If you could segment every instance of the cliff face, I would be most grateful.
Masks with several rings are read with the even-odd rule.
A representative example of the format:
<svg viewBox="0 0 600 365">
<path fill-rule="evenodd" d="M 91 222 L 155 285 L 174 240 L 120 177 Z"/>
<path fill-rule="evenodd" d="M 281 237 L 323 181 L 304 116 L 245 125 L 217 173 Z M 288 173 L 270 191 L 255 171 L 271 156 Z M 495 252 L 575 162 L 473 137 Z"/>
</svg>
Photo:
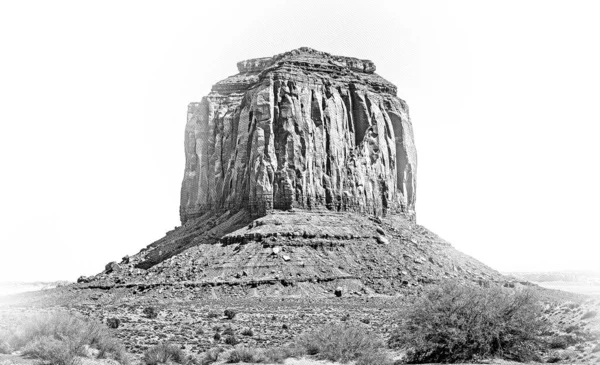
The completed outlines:
<svg viewBox="0 0 600 365">
<path fill-rule="evenodd" d="M 270 210 L 295 208 L 363 211 L 373 213 L 396 212 L 415 217 L 416 155 L 411 124 L 406 103 L 396 96 L 396 87 L 376 74 L 372 61 L 330 55 L 307 48 L 300 49 L 275 56 L 238 62 L 239 73 L 217 83 L 202 101 L 189 104 L 185 136 L 186 166 L 182 185 L 180 212 L 182 223 L 215 209 L 244 208 L 260 214 Z"/>
</svg>

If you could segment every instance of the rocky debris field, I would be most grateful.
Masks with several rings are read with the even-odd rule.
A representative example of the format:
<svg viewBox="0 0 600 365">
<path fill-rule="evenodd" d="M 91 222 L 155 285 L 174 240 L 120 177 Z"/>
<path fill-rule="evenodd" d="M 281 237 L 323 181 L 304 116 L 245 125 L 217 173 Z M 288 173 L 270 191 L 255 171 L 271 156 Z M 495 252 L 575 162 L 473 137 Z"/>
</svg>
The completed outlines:
<svg viewBox="0 0 600 365">
<path fill-rule="evenodd" d="M 140 293 L 152 288 L 187 287 L 188 291 L 214 297 L 229 296 L 237 297 L 290 295 L 327 296 L 340 287 L 346 297 L 376 294 L 394 295 L 417 289 L 425 284 L 447 279 L 477 282 L 493 282 L 509 286 L 517 284 L 474 259 L 457 251 L 448 243 L 430 231 L 401 215 L 378 217 L 348 212 L 342 213 L 327 211 L 313 212 L 297 211 L 276 211 L 258 219 L 242 221 L 239 212 L 226 212 L 210 221 L 198 218 L 171 232 L 164 238 L 135 255 L 126 257 L 119 263 L 110 263 L 103 272 L 93 277 L 81 278 L 76 288 L 134 288 Z M 236 221 L 225 234 L 222 228 L 216 234 L 205 228 L 210 225 L 220 225 Z M 185 249 L 179 247 L 184 238 L 188 239 Z M 203 230 L 202 234 L 194 233 Z"/>
</svg>

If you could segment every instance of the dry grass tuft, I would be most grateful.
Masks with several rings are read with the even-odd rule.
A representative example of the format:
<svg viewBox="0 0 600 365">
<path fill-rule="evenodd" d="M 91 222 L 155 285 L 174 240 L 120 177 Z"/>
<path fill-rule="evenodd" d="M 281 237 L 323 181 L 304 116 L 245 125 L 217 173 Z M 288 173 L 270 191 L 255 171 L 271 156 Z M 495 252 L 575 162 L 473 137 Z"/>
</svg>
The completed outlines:
<svg viewBox="0 0 600 365">
<path fill-rule="evenodd" d="M 173 344 L 167 343 L 160 343 L 148 349 L 144 352 L 143 359 L 144 364 L 149 365 L 154 365 L 171 363 L 182 364 L 186 364 L 189 362 L 189 358 L 185 354 L 179 346 Z"/>
</svg>

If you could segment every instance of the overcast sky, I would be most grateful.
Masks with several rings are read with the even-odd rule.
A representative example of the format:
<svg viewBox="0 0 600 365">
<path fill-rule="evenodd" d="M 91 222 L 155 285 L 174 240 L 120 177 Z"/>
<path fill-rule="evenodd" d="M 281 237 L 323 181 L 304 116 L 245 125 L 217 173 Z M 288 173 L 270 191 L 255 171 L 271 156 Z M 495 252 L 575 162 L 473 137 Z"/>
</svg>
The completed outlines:
<svg viewBox="0 0 600 365">
<path fill-rule="evenodd" d="M 184 167 L 183 137 L 188 102 L 200 101 L 214 83 L 237 72 L 236 62 L 249 58 L 269 56 L 304 46 L 336 54 L 370 59 L 376 63 L 378 73 L 398 86 L 398 96 L 409 103 L 418 152 L 417 222 L 436 232 L 460 250 L 501 271 L 534 271 L 596 269 L 599 261 L 600 158 L 600 38 L 599 6 L 593 1 L 318 1 L 238 1 L 189 2 L 113 1 L 91 2 L 79 1 L 7 1 L 0 3 L 0 280 L 70 280 L 102 271 L 105 264 L 135 253 L 179 224 L 179 193 Z"/>
</svg>

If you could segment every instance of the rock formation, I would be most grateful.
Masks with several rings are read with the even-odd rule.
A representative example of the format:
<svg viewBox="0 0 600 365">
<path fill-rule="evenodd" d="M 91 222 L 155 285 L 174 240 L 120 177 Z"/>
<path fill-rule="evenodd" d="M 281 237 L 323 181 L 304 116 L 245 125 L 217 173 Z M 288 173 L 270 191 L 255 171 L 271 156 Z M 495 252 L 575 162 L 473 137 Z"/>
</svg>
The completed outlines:
<svg viewBox="0 0 600 365">
<path fill-rule="evenodd" d="M 300 49 L 274 56 L 238 62 L 239 73 L 217 83 L 202 101 L 189 104 L 185 140 L 186 165 L 182 187 L 180 215 L 183 223 L 208 211 L 223 208 L 246 208 L 257 213 L 264 213 L 273 208 L 285 210 L 291 208 L 349 210 L 374 213 L 399 212 L 415 217 L 416 153 L 407 104 L 396 96 L 396 87 L 375 73 L 375 65 L 372 61 L 336 56 L 306 48 Z"/>
<path fill-rule="evenodd" d="M 416 157 L 412 129 L 406 103 L 396 96 L 396 87 L 376 74 L 374 62 L 326 54 L 306 47 L 275 56 L 244 61 L 238 64 L 239 73 L 217 83 L 201 102 L 189 104 L 185 137 L 186 166 L 182 185 L 180 213 L 182 224 L 136 254 L 108 264 L 103 272 L 93 277 L 82 277 L 77 285 L 81 288 L 131 288 L 137 293 L 164 287 L 184 291 L 185 295 L 216 296 L 340 295 L 391 294 L 415 290 L 425 284 L 446 278 L 459 280 L 504 282 L 500 274 L 455 249 L 427 229 L 415 223 Z"/>
</svg>

